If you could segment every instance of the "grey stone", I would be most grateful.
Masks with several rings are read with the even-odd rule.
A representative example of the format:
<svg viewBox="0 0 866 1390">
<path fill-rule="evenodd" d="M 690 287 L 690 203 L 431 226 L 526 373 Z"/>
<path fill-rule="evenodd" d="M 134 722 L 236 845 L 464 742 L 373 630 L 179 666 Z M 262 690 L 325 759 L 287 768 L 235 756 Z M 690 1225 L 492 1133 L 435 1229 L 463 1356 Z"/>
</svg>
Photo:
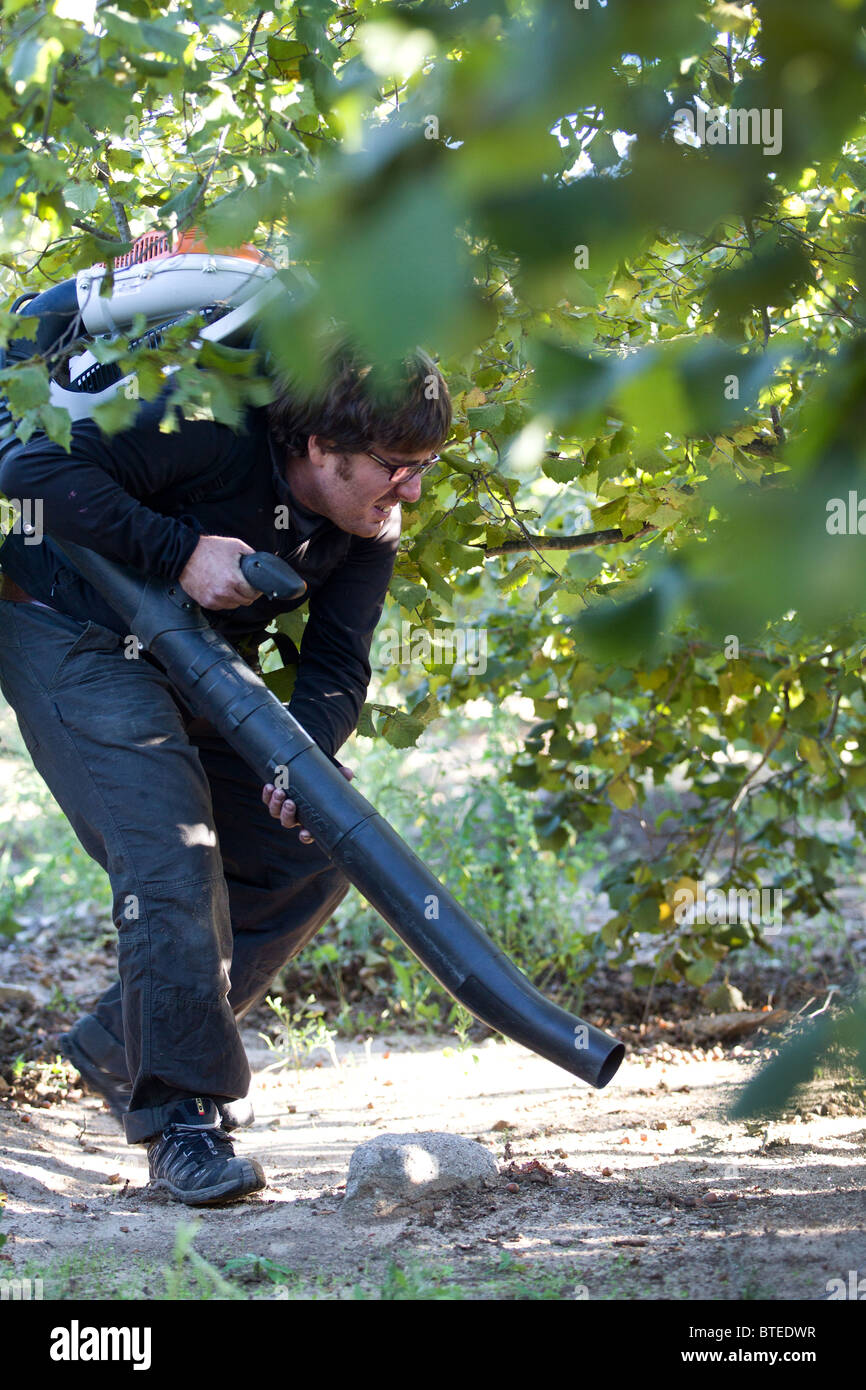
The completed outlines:
<svg viewBox="0 0 866 1390">
<path fill-rule="evenodd" d="M 26 986 L 4 982 L 0 982 L 0 1002 L 10 1002 L 34 1004 L 36 1000 L 33 990 Z"/>
<path fill-rule="evenodd" d="M 462 1137 L 439 1132 L 380 1135 L 358 1146 L 351 1155 L 343 1209 L 347 1215 L 362 1214 L 388 1215 L 397 1208 L 459 1189 L 480 1187 L 490 1180 L 498 1180 L 498 1169 L 494 1158 L 482 1145 Z"/>
</svg>

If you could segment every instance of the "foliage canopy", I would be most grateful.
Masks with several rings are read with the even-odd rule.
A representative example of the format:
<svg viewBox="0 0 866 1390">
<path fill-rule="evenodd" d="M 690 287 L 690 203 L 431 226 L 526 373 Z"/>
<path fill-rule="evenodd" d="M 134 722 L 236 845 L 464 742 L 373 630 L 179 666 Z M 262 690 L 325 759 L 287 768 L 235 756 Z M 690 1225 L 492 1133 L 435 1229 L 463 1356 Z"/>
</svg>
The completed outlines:
<svg viewBox="0 0 866 1390">
<path fill-rule="evenodd" d="M 251 240 L 271 251 L 293 293 L 291 310 L 269 326 L 268 344 L 282 368 L 309 375 L 316 332 L 336 316 L 373 355 L 424 345 L 437 353 L 457 404 L 456 438 L 407 523 L 393 591 L 395 619 L 421 627 L 486 627 L 490 657 L 485 672 L 441 661 L 379 665 L 381 688 L 399 687 L 402 706 L 370 703 L 361 729 L 409 747 L 445 707 L 519 693 L 533 701 L 536 722 L 508 775 L 537 798 L 541 841 L 566 855 L 578 836 L 625 811 L 665 840 L 662 852 L 636 850 L 612 867 L 605 882 L 615 912 L 603 935 L 615 959 L 627 960 L 637 932 L 656 933 L 661 972 L 704 983 L 725 953 L 761 927 L 676 922 L 675 892 L 715 874 L 740 887 L 783 887 L 787 912 L 825 907 L 836 867 L 866 830 L 866 731 L 861 634 L 866 572 L 857 490 L 863 489 L 864 313 L 862 292 L 865 165 L 863 0 L 767 0 L 754 4 L 629 0 L 465 0 L 461 3 L 310 0 L 260 9 L 245 0 L 3 2 L 0 120 L 4 339 L 21 325 L 8 314 L 15 295 L 122 252 L 142 230 L 201 227 L 215 247 Z M 261 379 L 213 351 L 183 376 L 177 403 L 235 424 L 245 401 L 267 394 Z M 68 439 L 68 420 L 48 403 L 45 363 L 0 374 L 27 431 Z M 199 356 L 182 334 L 169 348 L 136 357 L 146 397 L 160 390 L 162 362 Z M 675 776 L 691 794 L 660 812 L 649 793 Z M 120 399 L 102 411 L 105 429 L 122 428 L 135 405 Z M 722 140 L 718 113 L 746 113 L 735 130 L 751 138 Z"/>
</svg>

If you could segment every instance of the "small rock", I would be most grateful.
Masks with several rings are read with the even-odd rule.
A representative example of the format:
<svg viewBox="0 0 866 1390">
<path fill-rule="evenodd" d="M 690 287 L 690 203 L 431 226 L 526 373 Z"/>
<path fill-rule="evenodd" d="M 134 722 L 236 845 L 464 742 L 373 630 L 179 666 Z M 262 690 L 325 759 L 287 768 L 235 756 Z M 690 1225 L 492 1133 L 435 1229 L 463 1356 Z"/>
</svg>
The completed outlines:
<svg viewBox="0 0 866 1390">
<path fill-rule="evenodd" d="M 17 1002 L 24 1002 L 35 1005 L 36 999 L 32 990 L 25 986 L 0 981 L 0 1003 Z"/>
<path fill-rule="evenodd" d="M 375 1207 L 374 1215 L 385 1215 L 405 1203 L 413 1203 L 454 1190 L 480 1187 L 486 1179 L 498 1179 L 498 1168 L 491 1154 L 480 1145 L 460 1136 L 435 1132 L 420 1132 L 407 1134 L 383 1134 L 358 1146 L 351 1155 L 343 1209 L 344 1213 L 361 1215 Z"/>
</svg>

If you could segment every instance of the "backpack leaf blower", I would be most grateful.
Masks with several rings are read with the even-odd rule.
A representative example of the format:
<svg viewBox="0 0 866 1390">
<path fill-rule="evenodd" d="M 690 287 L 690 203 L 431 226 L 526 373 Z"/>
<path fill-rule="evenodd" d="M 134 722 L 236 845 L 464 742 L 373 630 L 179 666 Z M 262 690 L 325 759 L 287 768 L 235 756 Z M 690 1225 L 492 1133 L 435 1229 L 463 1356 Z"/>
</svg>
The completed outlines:
<svg viewBox="0 0 866 1390">
<path fill-rule="evenodd" d="M 139 314 L 147 321 L 143 335 L 130 341 L 130 352 L 140 347 L 159 348 L 166 330 L 197 315 L 205 321 L 198 338 L 231 346 L 246 345 L 264 304 L 286 291 L 271 258 L 248 244 L 230 251 L 210 252 L 194 231 L 187 231 L 172 248 L 165 233 L 144 233 L 127 253 L 114 259 L 110 281 L 106 265 L 100 263 L 41 293 L 20 295 L 11 311 L 39 319 L 35 341 L 14 338 L 0 354 L 0 366 L 11 366 L 39 354 L 49 359 L 50 404 L 67 409 L 73 420 L 91 416 L 94 407 L 108 400 L 132 381 L 115 363 L 101 363 L 87 345 L 98 337 L 110 340 L 131 327 Z M 8 444 L 12 417 L 5 400 L 0 399 L 0 437 Z"/>
<path fill-rule="evenodd" d="M 449 994 L 485 1024 L 520 1043 L 596 1088 L 603 1088 L 617 1072 L 625 1052 L 623 1044 L 545 998 L 495 944 L 370 803 L 350 785 L 295 718 L 243 660 L 231 644 L 210 626 L 200 608 L 179 585 L 116 564 L 86 548 L 52 537 L 73 566 L 102 595 L 144 647 L 162 666 L 189 708 L 211 723 L 263 781 L 282 785 L 296 802 L 298 817 L 327 854 Z M 68 301 L 60 322 L 39 325 L 45 345 L 67 330 L 75 313 L 100 332 L 129 322 L 145 303 L 157 318 L 169 308 L 178 314 L 177 296 L 186 299 L 185 312 L 192 312 L 201 299 L 201 277 L 213 274 L 199 251 L 169 253 L 162 247 L 160 275 L 121 278 L 129 267 L 122 267 L 109 300 L 96 307 L 91 301 L 96 276 L 78 276 L 74 282 L 75 310 Z M 272 278 L 255 253 L 249 266 L 224 265 L 215 272 L 237 277 L 228 300 L 214 306 L 213 328 L 224 333 L 245 332 Z M 275 598 L 297 599 L 305 583 L 280 557 L 257 552 L 241 557 L 240 568 L 251 585 Z M 98 391 L 75 389 L 86 366 L 73 376 L 68 392 L 84 398 L 80 415 L 119 388 L 120 380 L 98 383 Z M 49 303 L 46 315 L 61 312 Z M 194 258 L 184 267 L 183 254 Z"/>
</svg>

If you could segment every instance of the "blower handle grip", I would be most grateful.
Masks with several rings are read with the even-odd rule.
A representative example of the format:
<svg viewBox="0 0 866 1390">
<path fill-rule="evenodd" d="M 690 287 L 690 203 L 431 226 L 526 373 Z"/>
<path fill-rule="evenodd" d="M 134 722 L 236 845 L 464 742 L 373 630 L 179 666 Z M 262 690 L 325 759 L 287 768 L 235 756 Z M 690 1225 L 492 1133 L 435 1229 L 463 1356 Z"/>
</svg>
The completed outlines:
<svg viewBox="0 0 866 1390">
<path fill-rule="evenodd" d="M 300 598 L 306 593 L 307 585 L 294 569 L 278 556 L 268 552 L 258 551 L 241 556 L 240 566 L 243 576 L 251 586 L 271 599 L 292 600 Z"/>
</svg>

